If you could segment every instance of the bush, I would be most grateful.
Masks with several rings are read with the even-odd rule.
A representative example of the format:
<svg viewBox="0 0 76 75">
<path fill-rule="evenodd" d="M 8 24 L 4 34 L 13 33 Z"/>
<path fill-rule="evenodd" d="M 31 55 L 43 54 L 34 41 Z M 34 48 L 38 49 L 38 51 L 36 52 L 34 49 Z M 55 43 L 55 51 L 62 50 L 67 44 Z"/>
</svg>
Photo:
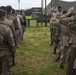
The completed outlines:
<svg viewBox="0 0 76 75">
<path fill-rule="evenodd" d="M 32 9 L 26 9 L 25 12 L 26 15 L 29 16 L 32 14 Z"/>
</svg>

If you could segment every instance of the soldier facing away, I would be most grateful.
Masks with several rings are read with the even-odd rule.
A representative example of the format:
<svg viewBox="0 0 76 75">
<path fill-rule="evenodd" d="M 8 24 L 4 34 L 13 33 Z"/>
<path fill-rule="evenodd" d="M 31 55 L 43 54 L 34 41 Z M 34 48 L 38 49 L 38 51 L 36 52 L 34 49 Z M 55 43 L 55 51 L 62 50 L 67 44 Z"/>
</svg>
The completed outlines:
<svg viewBox="0 0 76 75">
<path fill-rule="evenodd" d="M 4 22 L 6 14 L 6 11 L 5 11 L 1 9 L 0 10 L 0 75 L 12 75 L 10 71 L 12 66 L 13 66 L 13 65 L 11 61 L 12 61 L 12 57 L 15 56 L 15 45 L 12 32 L 10 28 L 7 26 L 6 26 Z M 11 58 L 11 59 L 10 60 L 10 58 Z"/>
</svg>

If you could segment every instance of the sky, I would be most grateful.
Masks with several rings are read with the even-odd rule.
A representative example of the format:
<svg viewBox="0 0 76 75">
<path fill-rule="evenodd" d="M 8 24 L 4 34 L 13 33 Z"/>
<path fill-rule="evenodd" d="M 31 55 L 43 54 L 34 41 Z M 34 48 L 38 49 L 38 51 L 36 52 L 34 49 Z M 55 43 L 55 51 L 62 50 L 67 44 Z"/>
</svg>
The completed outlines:
<svg viewBox="0 0 76 75">
<path fill-rule="evenodd" d="M 22 9 L 26 9 L 34 7 L 41 7 L 41 0 L 20 0 L 20 8 Z M 18 9 L 18 0 L 1 0 L 0 2 L 0 6 L 4 6 L 11 5 L 13 8 Z M 62 0 L 65 1 L 76 1 L 76 0 Z M 46 0 L 47 2 L 47 4 L 52 0 Z M 45 1 L 45 0 L 44 0 L 44 1 Z"/>
</svg>

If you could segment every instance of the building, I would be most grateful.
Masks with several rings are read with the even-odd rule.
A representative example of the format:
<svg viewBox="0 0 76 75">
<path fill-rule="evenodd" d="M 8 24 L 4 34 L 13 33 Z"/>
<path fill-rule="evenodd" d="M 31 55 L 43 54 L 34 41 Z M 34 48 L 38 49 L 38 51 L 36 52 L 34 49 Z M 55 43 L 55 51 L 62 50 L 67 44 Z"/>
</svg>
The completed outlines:
<svg viewBox="0 0 76 75">
<path fill-rule="evenodd" d="M 51 0 L 51 2 L 47 5 L 46 10 L 47 14 L 51 11 L 51 7 L 56 7 L 61 6 L 62 8 L 62 10 L 67 10 L 71 7 L 72 7 L 76 8 L 76 5 L 76 1 L 70 2 L 63 1 L 61 0 Z M 76 9 L 75 10 L 74 12 L 76 13 Z"/>
</svg>

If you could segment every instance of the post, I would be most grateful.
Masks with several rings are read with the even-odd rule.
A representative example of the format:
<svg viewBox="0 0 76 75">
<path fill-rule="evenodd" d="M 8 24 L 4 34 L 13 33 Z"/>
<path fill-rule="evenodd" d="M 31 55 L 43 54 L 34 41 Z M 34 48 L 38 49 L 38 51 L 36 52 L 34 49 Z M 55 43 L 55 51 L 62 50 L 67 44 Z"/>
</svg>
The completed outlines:
<svg viewBox="0 0 76 75">
<path fill-rule="evenodd" d="M 46 14 L 46 0 L 45 1 L 45 16 Z"/>
<path fill-rule="evenodd" d="M 51 1 L 51 10 L 52 8 L 52 0 Z"/>
<path fill-rule="evenodd" d="M 46 0 L 45 1 L 45 17 L 46 18 L 47 13 L 46 10 L 47 12 L 47 8 L 46 5 L 47 7 L 46 3 L 47 4 Z M 47 25 L 47 20 L 45 19 L 45 25 L 46 27 Z"/>
<path fill-rule="evenodd" d="M 41 0 L 41 2 L 42 14 L 43 16 L 43 8 L 44 2 L 43 4 L 44 0 Z"/>
<path fill-rule="evenodd" d="M 20 11 L 20 0 L 18 0 L 18 8 Z"/>
<path fill-rule="evenodd" d="M 44 4 L 44 0 L 41 0 L 41 4 L 42 12 L 42 16 L 41 21 L 43 26 L 43 23 L 44 11 L 43 12 L 44 6 L 43 8 Z"/>
</svg>

